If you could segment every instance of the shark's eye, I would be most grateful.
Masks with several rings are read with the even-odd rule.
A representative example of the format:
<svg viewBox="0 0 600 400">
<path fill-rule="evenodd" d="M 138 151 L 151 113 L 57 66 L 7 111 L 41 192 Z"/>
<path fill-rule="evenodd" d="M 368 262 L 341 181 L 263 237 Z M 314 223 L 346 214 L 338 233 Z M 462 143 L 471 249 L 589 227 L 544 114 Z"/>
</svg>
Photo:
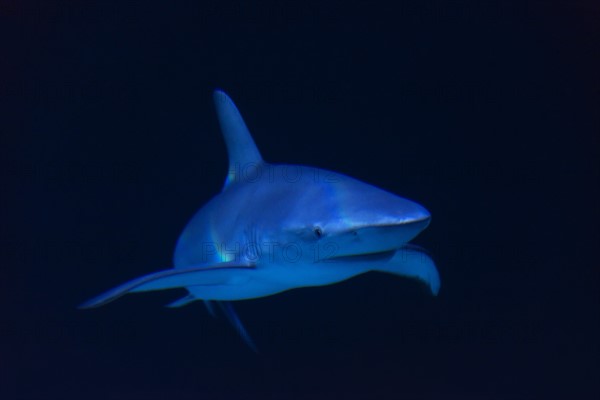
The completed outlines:
<svg viewBox="0 0 600 400">
<path fill-rule="evenodd" d="M 313 231 L 317 239 L 320 239 L 323 235 L 322 229 L 318 226 L 313 228 Z"/>
</svg>

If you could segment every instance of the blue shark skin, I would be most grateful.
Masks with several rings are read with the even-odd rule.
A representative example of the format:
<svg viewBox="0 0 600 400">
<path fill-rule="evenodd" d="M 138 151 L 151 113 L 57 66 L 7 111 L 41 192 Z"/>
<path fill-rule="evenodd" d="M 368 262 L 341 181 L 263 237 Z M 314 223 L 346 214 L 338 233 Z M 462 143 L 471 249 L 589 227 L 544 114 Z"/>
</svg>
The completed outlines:
<svg viewBox="0 0 600 400">
<path fill-rule="evenodd" d="M 217 304 L 250 346 L 255 348 L 229 302 L 268 296 L 295 288 L 333 284 L 370 271 L 378 271 L 417 279 L 426 284 L 434 295 L 440 290 L 440 279 L 434 263 L 425 252 L 407 243 L 429 225 L 430 213 L 418 204 L 342 174 L 316 168 L 294 165 L 272 165 L 263 160 L 241 116 L 231 99 L 222 91 L 215 91 L 214 98 L 220 125 L 226 142 L 229 158 L 229 171 L 223 190 L 198 211 L 184 229 L 178 241 L 174 256 L 174 267 L 137 278 L 84 303 L 81 308 L 98 307 L 129 293 L 180 288 L 186 288 L 189 294 L 168 306 L 177 307 L 202 299 L 213 315 Z"/>
</svg>

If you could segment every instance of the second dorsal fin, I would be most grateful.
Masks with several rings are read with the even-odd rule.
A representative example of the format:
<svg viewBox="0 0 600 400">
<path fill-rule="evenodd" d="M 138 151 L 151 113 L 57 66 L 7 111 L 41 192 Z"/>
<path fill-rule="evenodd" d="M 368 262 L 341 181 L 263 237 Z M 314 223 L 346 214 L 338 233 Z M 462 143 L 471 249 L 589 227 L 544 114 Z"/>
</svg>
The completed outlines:
<svg viewBox="0 0 600 400">
<path fill-rule="evenodd" d="M 229 172 L 225 183 L 225 187 L 235 182 L 241 175 L 240 171 L 246 171 L 260 166 L 263 162 L 262 158 L 241 115 L 232 100 L 222 90 L 215 90 L 213 96 L 219 122 L 226 143 L 229 159 Z"/>
</svg>

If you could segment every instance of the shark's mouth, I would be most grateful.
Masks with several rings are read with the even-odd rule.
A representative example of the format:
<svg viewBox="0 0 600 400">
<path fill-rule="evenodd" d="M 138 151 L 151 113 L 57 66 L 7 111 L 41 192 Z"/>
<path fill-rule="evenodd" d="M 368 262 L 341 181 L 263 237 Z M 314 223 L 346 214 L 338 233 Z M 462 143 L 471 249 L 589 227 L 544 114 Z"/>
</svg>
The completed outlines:
<svg viewBox="0 0 600 400">
<path fill-rule="evenodd" d="M 328 258 L 323 261 L 327 262 L 365 262 L 382 261 L 386 261 L 392 258 L 397 251 L 397 249 L 390 250 L 363 254 L 362 254 L 335 256 Z"/>
</svg>

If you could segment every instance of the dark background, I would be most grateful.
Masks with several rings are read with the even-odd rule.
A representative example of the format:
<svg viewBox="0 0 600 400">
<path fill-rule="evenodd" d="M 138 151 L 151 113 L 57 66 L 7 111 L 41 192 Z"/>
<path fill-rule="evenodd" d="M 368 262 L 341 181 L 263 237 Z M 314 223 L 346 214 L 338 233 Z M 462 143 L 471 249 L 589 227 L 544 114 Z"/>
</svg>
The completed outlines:
<svg viewBox="0 0 600 400">
<path fill-rule="evenodd" d="M 409 1 L 390 6 L 368 2 L 262 3 L 260 7 L 214 1 L 165 1 L 0 2 L 1 257 L 0 397 L 4 399 L 101 398 L 121 399 L 332 398 L 447 398 L 451 399 L 598 398 L 599 390 L 599 162 L 599 5 L 593 1 Z M 260 357 L 250 352 L 223 319 L 213 320 L 199 303 L 174 311 L 161 306 L 183 294 L 177 291 L 130 296 L 98 310 L 78 311 L 77 304 L 127 279 L 170 266 L 175 241 L 190 216 L 222 187 L 228 161 L 210 96 L 216 86 L 227 91 L 239 107 L 264 157 L 269 161 L 306 164 L 337 170 L 425 204 L 434 217 L 431 226 L 414 241 L 432 251 L 443 279 L 439 297 L 430 297 L 413 281 L 371 273 L 334 286 L 302 289 L 237 304 L 237 310 L 261 349 Z"/>
</svg>

